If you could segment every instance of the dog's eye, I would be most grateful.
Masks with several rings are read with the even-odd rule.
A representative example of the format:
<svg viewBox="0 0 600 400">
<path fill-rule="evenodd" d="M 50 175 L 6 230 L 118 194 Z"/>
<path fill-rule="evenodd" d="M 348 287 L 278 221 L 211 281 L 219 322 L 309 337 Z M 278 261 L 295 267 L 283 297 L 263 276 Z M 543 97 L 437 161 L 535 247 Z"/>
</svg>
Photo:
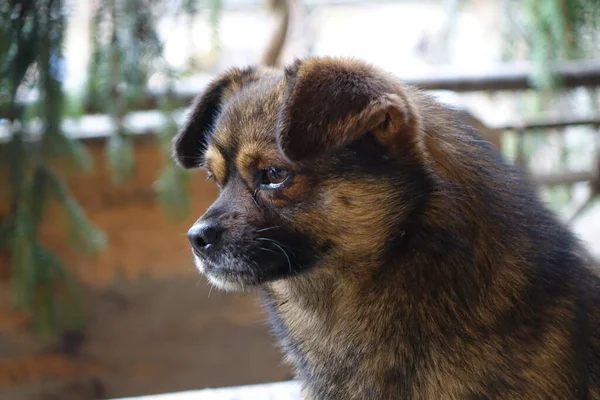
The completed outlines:
<svg viewBox="0 0 600 400">
<path fill-rule="evenodd" d="M 275 167 L 269 167 L 262 170 L 261 182 L 259 183 L 262 185 L 267 185 L 273 188 L 279 187 L 284 184 L 289 178 L 291 174 L 289 170 L 283 168 Z"/>
<path fill-rule="evenodd" d="M 210 172 L 207 172 L 207 181 L 211 181 L 215 182 L 218 187 L 221 188 L 221 186 L 220 182 L 219 182 L 214 174 Z"/>
</svg>

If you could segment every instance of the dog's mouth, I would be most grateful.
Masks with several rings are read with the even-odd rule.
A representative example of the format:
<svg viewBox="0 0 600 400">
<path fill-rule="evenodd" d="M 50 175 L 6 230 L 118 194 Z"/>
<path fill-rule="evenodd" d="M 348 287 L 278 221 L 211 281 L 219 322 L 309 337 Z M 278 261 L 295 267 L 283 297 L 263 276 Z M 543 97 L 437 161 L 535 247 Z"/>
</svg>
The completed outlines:
<svg viewBox="0 0 600 400">
<path fill-rule="evenodd" d="M 197 269 L 206 277 L 211 284 L 218 288 L 229 291 L 237 291 L 244 290 L 249 287 L 257 286 L 259 284 L 254 274 L 247 268 L 238 264 L 232 268 L 229 264 L 216 263 L 194 251 L 194 258 Z"/>
<path fill-rule="evenodd" d="M 299 249 L 290 247 L 271 239 L 259 242 L 254 246 L 232 246 L 213 251 L 209 254 L 202 254 L 193 250 L 196 267 L 211 283 L 218 288 L 230 291 L 239 291 L 259 286 L 265 283 L 294 276 L 306 270 L 315 263 L 312 258 Z"/>
</svg>

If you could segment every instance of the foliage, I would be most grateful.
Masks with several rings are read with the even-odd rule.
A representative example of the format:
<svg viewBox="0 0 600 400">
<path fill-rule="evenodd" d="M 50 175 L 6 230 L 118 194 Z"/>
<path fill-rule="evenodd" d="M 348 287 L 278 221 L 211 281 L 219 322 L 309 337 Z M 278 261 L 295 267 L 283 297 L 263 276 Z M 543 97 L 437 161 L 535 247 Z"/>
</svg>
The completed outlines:
<svg viewBox="0 0 600 400">
<path fill-rule="evenodd" d="M 164 210 L 167 215 L 174 219 L 183 218 L 190 205 L 190 199 L 187 192 L 187 185 L 190 176 L 188 172 L 176 166 L 169 158 L 159 177 L 155 183 L 155 187 Z M 173 133 L 177 131 L 178 126 L 174 118 L 174 112 L 177 108 L 177 105 L 172 88 L 168 88 L 167 93 L 161 101 L 160 108 L 166 120 L 163 129 L 159 131 L 158 135 L 163 153 L 167 158 L 171 153 Z"/>
<path fill-rule="evenodd" d="M 560 77 L 555 73 L 558 63 L 569 60 L 590 59 L 600 57 L 600 2 L 596 0 L 503 0 L 505 23 L 505 43 L 506 58 L 513 59 L 525 58 L 532 62 L 534 69 L 533 83 L 538 90 L 523 97 L 519 107 L 529 109 L 537 113 L 544 114 L 556 113 L 561 114 L 572 109 L 565 104 L 575 102 L 575 93 L 560 91 L 561 85 Z M 557 186 L 543 190 L 554 209 L 565 211 L 570 208 L 573 188 Z M 549 136 L 540 132 L 529 132 L 519 144 L 526 159 L 531 160 L 536 152 L 548 143 Z M 588 106 L 578 103 L 580 112 L 588 112 L 597 115 L 598 104 L 596 100 L 598 93 L 596 88 L 589 88 L 585 90 L 589 99 Z M 563 145 L 561 157 L 555 161 L 566 169 L 569 152 Z"/>
<path fill-rule="evenodd" d="M 125 117 L 128 112 L 135 110 L 140 101 L 147 95 L 147 82 L 152 75 L 159 74 L 168 85 L 178 76 L 162 57 L 163 45 L 157 31 L 157 17 L 163 14 L 170 2 L 155 0 L 107 0 L 99 3 L 95 11 L 92 23 L 92 35 L 93 53 L 90 63 L 86 104 L 86 108 L 109 115 L 113 124 L 113 134 L 107 142 L 106 152 L 109 164 L 112 168 L 115 183 L 123 183 L 132 175 L 135 161 L 132 140 L 125 124 Z M 159 197 L 172 217 L 184 216 L 187 208 L 186 174 L 177 170 L 170 160 L 170 141 L 177 128 L 172 115 L 177 105 L 170 95 L 160 100 L 166 125 L 159 133 L 166 165 L 156 185 Z M 191 17 L 197 13 L 197 3 L 190 0 L 185 0 L 181 5 L 181 10 Z"/>
<path fill-rule="evenodd" d="M 513 55 L 518 48 L 515 44 L 524 41 L 526 45 L 526 57 L 535 63 L 537 73 L 534 81 L 540 89 L 551 89 L 561 85 L 556 76 L 553 72 L 558 62 L 562 61 L 600 56 L 600 40 L 599 36 L 600 20 L 600 3 L 596 0 L 505 0 L 505 15 L 507 19 L 506 30 L 506 39 L 507 51 Z"/>
<path fill-rule="evenodd" d="M 87 218 L 85 213 L 71 194 L 58 168 L 61 164 L 82 171 L 91 171 L 91 159 L 82 143 L 67 136 L 61 130 L 62 119 L 84 111 L 108 114 L 112 122 L 114 134 L 107 140 L 106 154 L 116 184 L 123 183 L 134 174 L 134 155 L 132 139 L 126 123 L 127 113 L 135 108 L 147 93 L 147 83 L 152 75 L 160 74 L 168 84 L 178 77 L 162 59 L 162 43 L 156 31 L 157 17 L 172 5 L 172 0 L 104 0 L 97 2 L 91 26 L 92 52 L 85 98 L 79 103 L 73 99 L 66 100 L 62 89 L 64 66 L 62 51 L 67 15 L 65 0 L 11 0 L 0 3 L 0 131 L 9 140 L 0 146 L 0 177 L 8 209 L 6 215 L 0 215 L 0 251 L 9 257 L 11 286 L 15 306 L 31 313 L 36 330 L 42 334 L 53 334 L 68 330 L 82 328 L 84 320 L 76 283 L 67 266 L 40 241 L 40 228 L 47 217 L 52 204 L 58 205 L 65 217 L 65 227 L 73 249 L 86 254 L 94 254 L 105 245 L 105 237 Z M 165 96 L 159 104 L 166 123 L 158 136 L 165 159 L 165 167 L 155 184 L 158 196 L 172 218 L 183 217 L 190 203 L 187 194 L 187 173 L 176 168 L 170 161 L 170 141 L 177 128 L 172 114 L 178 106 L 171 96 Z M 220 0 L 211 0 L 212 37 L 216 40 Z M 179 11 L 191 17 L 197 12 L 197 0 L 184 0 Z M 38 98 L 34 101 L 29 101 L 32 94 Z"/>
<path fill-rule="evenodd" d="M 155 22 L 152 13 L 153 0 L 109 0 L 99 2 L 92 21 L 93 54 L 91 59 L 87 104 L 110 116 L 114 133 L 107 142 L 107 154 L 109 165 L 113 169 L 115 181 L 121 183 L 132 176 L 134 164 L 134 152 L 132 143 L 124 123 L 124 117 L 133 104 L 142 96 L 151 71 L 160 60 L 162 50 L 160 40 L 155 30 Z"/>
<path fill-rule="evenodd" d="M 65 104 L 62 89 L 62 44 L 66 19 L 62 0 L 14 1 L 2 3 L 0 10 L 0 112 L 7 117 L 4 121 L 9 140 L 1 149 L 0 159 L 2 184 L 6 189 L 6 200 L 9 205 L 8 213 L 0 217 L 0 250 L 9 253 L 12 291 L 16 307 L 30 311 L 37 331 L 47 335 L 58 328 L 71 330 L 81 323 L 82 314 L 78 304 L 76 287 L 66 267 L 39 239 L 39 230 L 52 202 L 62 206 L 73 247 L 85 253 L 92 253 L 103 247 L 104 237 L 87 219 L 84 212 L 70 194 L 61 175 L 56 170 L 56 160 L 65 160 L 78 169 L 89 170 L 92 164 L 82 144 L 62 134 L 61 127 Z M 35 88 L 39 99 L 30 106 L 24 106 L 24 95 Z M 41 121 L 41 129 L 38 133 L 33 129 L 35 120 Z M 57 297 L 64 300 L 59 308 Z"/>
</svg>

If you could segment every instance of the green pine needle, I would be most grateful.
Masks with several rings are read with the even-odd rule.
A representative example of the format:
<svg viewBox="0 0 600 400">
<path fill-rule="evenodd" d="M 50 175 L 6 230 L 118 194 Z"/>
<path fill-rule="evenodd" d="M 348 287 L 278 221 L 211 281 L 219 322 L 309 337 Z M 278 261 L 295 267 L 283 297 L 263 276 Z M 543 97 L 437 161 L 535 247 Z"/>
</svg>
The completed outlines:
<svg viewBox="0 0 600 400">
<path fill-rule="evenodd" d="M 117 184 L 122 184 L 132 177 L 134 171 L 135 161 L 135 153 L 131 139 L 125 134 L 113 134 L 107 141 L 106 153 L 109 167 L 110 167 L 113 173 L 113 181 Z"/>
<path fill-rule="evenodd" d="M 187 185 L 189 181 L 189 174 L 185 171 L 173 166 L 169 166 L 164 168 L 155 184 L 155 188 L 164 211 L 172 219 L 179 220 L 187 216 L 190 205 L 190 197 L 187 189 Z"/>
</svg>

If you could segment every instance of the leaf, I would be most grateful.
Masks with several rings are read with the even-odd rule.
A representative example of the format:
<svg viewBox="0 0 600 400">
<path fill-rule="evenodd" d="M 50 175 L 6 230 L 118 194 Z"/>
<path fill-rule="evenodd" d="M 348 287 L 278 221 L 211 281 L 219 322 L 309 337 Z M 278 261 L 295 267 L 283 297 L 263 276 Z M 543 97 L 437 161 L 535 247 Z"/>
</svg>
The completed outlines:
<svg viewBox="0 0 600 400">
<path fill-rule="evenodd" d="M 93 160 L 84 144 L 79 140 L 61 134 L 53 137 L 50 145 L 53 149 L 47 154 L 53 158 L 59 158 L 67 162 L 67 167 L 71 170 L 76 170 L 85 173 L 90 173 L 93 169 Z"/>
<path fill-rule="evenodd" d="M 52 169 L 47 169 L 47 173 L 49 181 L 49 188 L 50 192 L 63 208 L 66 215 L 66 224 L 70 241 L 73 247 L 78 251 L 83 254 L 89 255 L 94 254 L 105 246 L 106 242 L 105 235 L 89 221 L 86 215 L 77 202 L 70 194 L 62 179 Z"/>
<path fill-rule="evenodd" d="M 26 212 L 20 209 L 14 218 L 12 236 L 10 243 L 11 286 L 13 297 L 13 302 L 18 309 L 24 309 L 29 305 L 32 294 L 28 289 L 28 274 L 31 260 L 31 242 L 28 225 L 30 225 L 29 216 Z"/>
<path fill-rule="evenodd" d="M 75 283 L 59 258 L 43 247 L 39 241 L 37 231 L 45 216 L 48 203 L 53 198 L 64 206 L 71 237 L 76 237 L 76 246 L 83 251 L 98 249 L 104 244 L 104 237 L 88 220 L 76 201 L 71 196 L 61 178 L 50 167 L 51 159 L 67 157 L 81 169 L 88 169 L 92 163 L 81 144 L 64 136 L 60 128 L 66 111 L 76 110 L 76 105 L 65 108 L 63 92 L 64 69 L 63 44 L 67 9 L 63 0 L 0 2 L 0 108 L 7 116 L 11 136 L 9 142 L 1 147 L 0 161 L 3 181 L 9 206 L 9 214 L 0 218 L 0 249 L 8 252 L 10 263 L 10 279 L 14 305 L 32 314 L 37 331 L 49 333 L 58 329 L 59 306 L 64 310 L 81 308 L 76 297 L 69 295 L 68 302 L 59 304 L 56 298 L 66 291 L 60 287 L 70 287 L 69 292 L 74 293 Z M 22 129 L 33 116 L 40 118 L 43 127 L 40 141 L 31 141 L 28 132 Z M 32 106 L 22 106 L 23 102 L 32 89 L 38 92 L 39 98 Z"/>
<path fill-rule="evenodd" d="M 48 336 L 59 328 L 70 328 L 74 325 L 73 320 L 80 321 L 82 317 L 79 292 L 75 288 L 73 277 L 60 259 L 42 245 L 38 243 L 32 246 L 32 267 L 35 271 L 35 279 L 31 281 L 31 291 L 36 293 L 34 305 L 36 312 L 34 318 L 34 322 L 37 332 Z"/>
<path fill-rule="evenodd" d="M 211 34 L 212 52 L 216 53 L 220 50 L 221 46 L 220 45 L 219 28 L 221 13 L 222 4 L 222 0 L 210 0 L 209 19 L 209 23 L 211 30 Z"/>
<path fill-rule="evenodd" d="M 189 179 L 189 175 L 188 171 L 182 170 L 171 165 L 162 170 L 160 176 L 154 184 L 154 188 L 165 213 L 171 218 L 178 220 L 183 218 L 188 214 L 190 203 L 190 197 L 187 191 L 187 183 Z"/>
<path fill-rule="evenodd" d="M 113 173 L 113 181 L 117 184 L 121 184 L 130 179 L 133 174 L 135 159 L 135 154 L 132 142 L 128 135 L 123 133 L 111 135 L 107 142 L 106 152 L 107 156 L 107 160 L 110 168 Z"/>
<path fill-rule="evenodd" d="M 44 166 L 40 166 L 38 165 L 34 171 L 32 180 L 27 197 L 31 200 L 29 205 L 32 221 L 33 236 L 37 232 L 37 228 L 41 222 L 48 203 L 48 178 Z"/>
<path fill-rule="evenodd" d="M 105 247 L 106 243 L 106 236 L 88 220 L 80 206 L 76 202 L 69 198 L 69 200 L 64 202 L 64 208 L 67 213 L 67 218 L 69 237 L 72 246 L 81 253 L 88 255 L 94 254 Z"/>
<path fill-rule="evenodd" d="M 11 220 L 8 216 L 0 217 L 0 253 L 6 250 L 10 247 L 12 233 L 11 224 L 10 225 Z"/>
</svg>

